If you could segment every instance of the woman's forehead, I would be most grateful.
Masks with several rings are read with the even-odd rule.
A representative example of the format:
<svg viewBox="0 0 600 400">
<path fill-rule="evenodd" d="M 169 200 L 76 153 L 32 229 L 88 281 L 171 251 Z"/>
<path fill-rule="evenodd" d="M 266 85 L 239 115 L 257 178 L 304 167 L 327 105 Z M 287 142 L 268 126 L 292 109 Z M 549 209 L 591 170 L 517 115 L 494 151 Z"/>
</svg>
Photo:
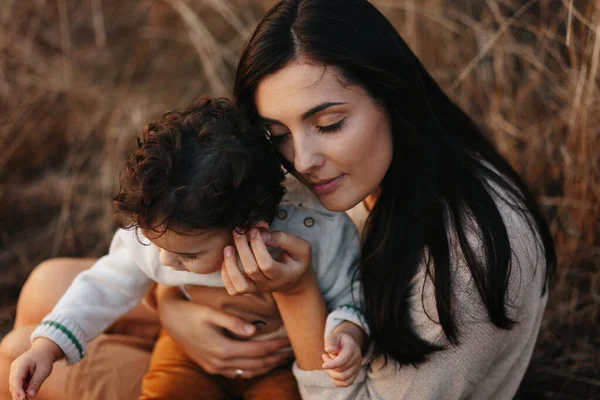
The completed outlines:
<svg viewBox="0 0 600 400">
<path fill-rule="evenodd" d="M 325 66 L 302 62 L 295 62 L 266 77 L 259 83 L 255 95 L 256 108 L 261 117 L 275 119 L 281 118 L 281 115 L 299 117 L 308 110 L 320 104 L 327 102 L 348 102 L 357 92 L 353 86 L 344 84 L 340 78 L 339 70 L 332 66 Z"/>
</svg>

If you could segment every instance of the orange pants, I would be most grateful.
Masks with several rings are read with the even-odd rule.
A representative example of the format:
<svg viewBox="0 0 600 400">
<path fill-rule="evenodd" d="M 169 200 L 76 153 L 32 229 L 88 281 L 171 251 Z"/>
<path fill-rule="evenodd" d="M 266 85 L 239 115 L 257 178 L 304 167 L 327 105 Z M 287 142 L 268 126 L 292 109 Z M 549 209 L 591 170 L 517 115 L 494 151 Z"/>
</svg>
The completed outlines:
<svg viewBox="0 0 600 400">
<path fill-rule="evenodd" d="M 238 398 L 246 400 L 301 399 L 295 379 L 290 366 L 277 368 L 263 375 L 250 379 L 229 379 L 219 375 L 210 375 L 185 355 L 178 346 L 166 333 L 162 332 L 154 347 L 149 369 L 143 380 L 142 387 L 142 393 L 138 400 L 170 400 L 187 399 L 194 400 L 198 399 L 221 400 Z"/>
</svg>

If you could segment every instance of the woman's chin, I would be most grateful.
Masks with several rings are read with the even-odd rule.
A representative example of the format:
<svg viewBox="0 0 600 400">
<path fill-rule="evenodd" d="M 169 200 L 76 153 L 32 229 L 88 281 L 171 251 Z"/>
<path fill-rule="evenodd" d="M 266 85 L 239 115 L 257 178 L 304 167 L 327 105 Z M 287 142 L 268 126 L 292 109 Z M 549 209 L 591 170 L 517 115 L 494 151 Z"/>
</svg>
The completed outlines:
<svg viewBox="0 0 600 400">
<path fill-rule="evenodd" d="M 349 210 L 353 208 L 363 200 L 361 199 L 356 200 L 348 196 L 343 196 L 337 195 L 330 194 L 332 195 L 317 195 L 320 202 L 324 207 L 330 211 L 335 212 L 344 212 Z"/>
</svg>

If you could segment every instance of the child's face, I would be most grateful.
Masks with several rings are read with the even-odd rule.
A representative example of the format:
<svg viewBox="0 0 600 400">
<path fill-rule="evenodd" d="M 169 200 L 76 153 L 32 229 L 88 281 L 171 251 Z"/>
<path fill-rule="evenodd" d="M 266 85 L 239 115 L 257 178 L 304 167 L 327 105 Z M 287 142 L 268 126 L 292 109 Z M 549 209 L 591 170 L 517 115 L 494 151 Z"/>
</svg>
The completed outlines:
<svg viewBox="0 0 600 400">
<path fill-rule="evenodd" d="M 207 274 L 220 270 L 223 262 L 223 251 L 226 246 L 233 244 L 233 236 L 231 231 L 220 230 L 200 231 L 196 234 L 181 235 L 168 229 L 163 235 L 153 232 L 143 231 L 144 235 L 159 249 L 161 264 L 178 270 L 186 270 L 190 272 L 201 274 Z"/>
</svg>

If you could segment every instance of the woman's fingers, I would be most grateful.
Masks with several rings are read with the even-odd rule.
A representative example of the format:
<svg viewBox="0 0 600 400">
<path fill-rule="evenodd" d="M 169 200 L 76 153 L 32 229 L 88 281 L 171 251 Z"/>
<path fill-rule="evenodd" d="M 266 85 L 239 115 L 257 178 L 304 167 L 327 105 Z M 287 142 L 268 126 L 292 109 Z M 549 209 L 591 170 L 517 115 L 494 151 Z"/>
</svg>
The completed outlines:
<svg viewBox="0 0 600 400">
<path fill-rule="evenodd" d="M 247 279 L 240 270 L 235 254 L 235 249 L 231 246 L 226 246 L 224 250 L 224 268 L 227 276 L 223 284 L 228 279 L 230 286 L 227 291 L 232 295 L 251 293 L 255 291 L 256 287 L 253 282 Z M 232 291 L 236 291 L 233 294 Z"/>
<path fill-rule="evenodd" d="M 286 232 L 276 231 L 270 231 L 270 237 L 266 244 L 271 247 L 275 247 L 281 249 L 295 260 L 310 260 L 311 254 L 311 247 L 308 241 Z"/>
<path fill-rule="evenodd" d="M 234 230 L 234 240 L 243 268 L 243 270 L 249 278 L 256 282 L 261 282 L 268 279 L 259 266 L 260 262 L 257 262 L 256 255 L 253 251 L 248 242 L 246 235 L 238 235 Z M 258 235 L 258 229 L 252 228 L 249 233 L 251 240 L 256 240 L 252 237 Z"/>
<path fill-rule="evenodd" d="M 243 371 L 241 378 L 249 379 L 264 373 L 276 367 L 290 363 L 293 359 L 292 353 L 278 353 L 280 354 L 275 354 L 268 357 L 257 359 L 240 359 L 230 360 L 223 364 L 222 368 L 217 373 L 228 377 L 239 378 L 238 373 L 231 377 L 230 373 L 239 369 Z"/>
<path fill-rule="evenodd" d="M 279 276 L 278 272 L 282 272 L 277 268 L 280 267 L 270 254 L 265 244 L 265 240 L 270 242 L 271 236 L 271 232 L 260 232 L 256 229 L 252 228 L 250 232 L 250 238 L 251 247 L 261 274 L 263 274 L 267 279 L 272 280 L 277 279 Z"/>
<path fill-rule="evenodd" d="M 224 313 L 209 307 L 206 311 L 207 315 L 206 317 L 210 323 L 216 327 L 225 329 L 236 335 L 244 337 L 251 337 L 256 331 L 256 327 L 242 319 L 235 316 Z"/>
<path fill-rule="evenodd" d="M 261 341 L 244 341 L 228 340 L 224 349 L 223 350 L 227 353 L 222 355 L 224 359 L 231 360 L 245 358 L 258 359 L 272 356 L 276 354 L 291 355 L 292 353 L 290 341 L 286 338 Z"/>
</svg>

